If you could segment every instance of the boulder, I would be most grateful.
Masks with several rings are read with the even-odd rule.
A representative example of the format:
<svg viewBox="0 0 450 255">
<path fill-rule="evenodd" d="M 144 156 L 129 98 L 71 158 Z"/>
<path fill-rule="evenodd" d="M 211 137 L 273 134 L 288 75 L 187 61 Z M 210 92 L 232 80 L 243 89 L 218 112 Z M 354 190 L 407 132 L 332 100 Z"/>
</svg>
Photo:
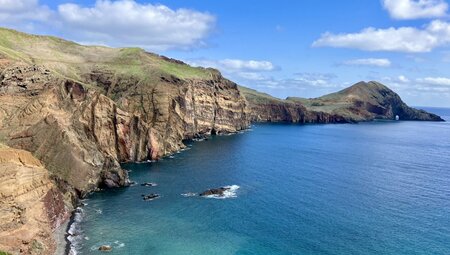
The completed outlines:
<svg viewBox="0 0 450 255">
<path fill-rule="evenodd" d="M 151 201 L 160 197 L 160 195 L 158 194 L 151 193 L 153 194 L 146 195 L 142 195 L 144 201 Z"/>
<path fill-rule="evenodd" d="M 224 196 L 224 192 L 230 190 L 230 188 L 226 187 L 219 187 L 221 188 L 211 189 L 210 189 L 201 193 L 200 192 L 200 196 L 209 196 L 213 195 L 220 196 Z"/>
<path fill-rule="evenodd" d="M 112 251 L 112 247 L 108 245 L 103 245 L 99 247 L 98 250 L 104 252 L 108 252 Z"/>
</svg>

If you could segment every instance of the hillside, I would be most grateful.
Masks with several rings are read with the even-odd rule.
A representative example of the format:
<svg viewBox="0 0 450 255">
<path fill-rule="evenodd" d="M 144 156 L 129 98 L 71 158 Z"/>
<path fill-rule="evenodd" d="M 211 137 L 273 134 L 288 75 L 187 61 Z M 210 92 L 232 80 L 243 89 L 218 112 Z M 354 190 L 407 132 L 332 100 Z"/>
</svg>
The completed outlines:
<svg viewBox="0 0 450 255">
<path fill-rule="evenodd" d="M 30 151 L 42 161 L 54 175 L 68 182 L 82 193 L 96 188 L 102 180 L 115 180 L 110 185 L 123 185 L 127 178 L 120 169 L 119 162 L 155 159 L 184 148 L 183 140 L 213 133 L 226 133 L 239 131 L 248 127 L 245 100 L 241 97 L 236 84 L 224 78 L 216 70 L 191 67 L 179 61 L 148 53 L 136 48 L 115 49 L 104 47 L 89 47 L 52 37 L 30 35 L 7 29 L 0 29 L 0 101 L 0 140 L 14 147 Z"/>
<path fill-rule="evenodd" d="M 396 93 L 381 83 L 375 82 L 360 82 L 352 86 L 341 91 L 317 98 L 310 99 L 290 97 L 284 100 L 268 98 L 266 94 L 246 89 L 239 88 L 250 104 L 252 119 L 256 121 L 285 121 L 305 123 L 328 122 L 354 122 L 369 121 L 377 119 L 393 120 L 398 116 L 400 120 L 442 121 L 440 117 L 434 114 L 412 108 L 406 105 Z M 278 115 L 278 119 L 273 117 Z"/>
<path fill-rule="evenodd" d="M 112 48 L 96 46 L 84 46 L 54 37 L 30 35 L 12 30 L 0 28 L 0 151 L 0 182 L 5 183 L 0 195 L 9 204 L 0 204 L 0 209 L 9 213 L 1 219 L 0 226 L 8 235 L 0 237 L 0 249 L 11 251 L 20 246 L 25 250 L 31 247 L 35 238 L 50 251 L 55 248 L 49 234 L 76 202 L 78 198 L 98 189 L 123 187 L 129 184 L 127 171 L 121 168 L 120 163 L 154 160 L 185 148 L 184 140 L 204 137 L 209 135 L 233 133 L 248 128 L 251 121 L 284 121 L 304 123 L 343 123 L 378 119 L 394 119 L 396 114 L 405 120 L 441 120 L 438 116 L 410 108 L 403 103 L 398 95 L 379 83 L 358 84 L 340 92 L 316 99 L 304 99 L 290 98 L 283 100 L 249 89 L 242 87 L 223 77 L 217 70 L 192 67 L 180 61 L 149 53 L 137 48 Z M 8 221 L 17 215 L 30 218 L 29 224 L 22 223 L 7 225 Z M 56 217 L 35 223 L 36 217 L 47 211 Z M 39 173 L 38 183 L 29 183 L 28 172 Z M 17 158 L 19 154 L 31 159 L 33 164 L 28 165 Z M 16 213 L 16 203 L 21 209 L 31 208 L 26 212 Z M 25 200 L 17 201 L 12 197 L 20 193 Z M 36 229 L 43 229 L 40 238 L 36 237 Z M 20 233 L 27 233 L 29 238 L 21 239 Z M 1 160 L 1 155 L 13 157 Z M 23 179 L 14 177 L 20 175 Z"/>
</svg>

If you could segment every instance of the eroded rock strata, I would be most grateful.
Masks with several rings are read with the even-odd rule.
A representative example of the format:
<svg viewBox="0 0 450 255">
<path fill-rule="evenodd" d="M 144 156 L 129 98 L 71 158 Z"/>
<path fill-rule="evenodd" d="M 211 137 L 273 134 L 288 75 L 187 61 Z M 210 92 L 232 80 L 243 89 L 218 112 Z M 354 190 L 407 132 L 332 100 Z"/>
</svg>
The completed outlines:
<svg viewBox="0 0 450 255">
<path fill-rule="evenodd" d="M 405 120 L 441 120 L 438 116 L 410 108 L 403 103 L 398 95 L 379 83 L 361 83 L 340 92 L 316 99 L 289 98 L 284 100 L 241 87 L 223 77 L 217 70 L 191 67 L 182 62 L 153 54 L 134 48 L 115 49 L 104 47 L 88 47 L 51 37 L 35 36 L 0 28 L 0 137 L 0 142 L 16 149 L 7 148 L 0 151 L 0 180 L 1 184 L 0 249 L 15 253 L 32 253 L 37 251 L 47 254 L 54 250 L 54 243 L 49 234 L 66 216 L 66 212 L 72 209 L 78 198 L 100 187 L 112 188 L 126 186 L 128 182 L 128 175 L 120 166 L 120 162 L 154 160 L 184 148 L 183 140 L 239 131 L 248 128 L 251 122 L 268 121 L 277 122 L 284 121 L 300 123 L 340 123 L 366 121 L 376 119 L 394 119 L 396 115 Z M 6 224 L 11 218 L 13 223 Z"/>
<path fill-rule="evenodd" d="M 415 109 L 406 105 L 401 99 L 399 95 L 384 85 L 374 81 L 369 82 L 360 82 L 350 87 L 335 93 L 312 99 L 290 97 L 285 100 L 278 99 L 257 91 L 242 87 L 239 88 L 249 103 L 251 121 L 268 122 L 278 122 L 282 121 L 300 123 L 350 123 L 377 120 L 375 119 L 395 120 L 397 116 L 400 120 L 443 121 L 439 116 L 422 110 Z"/>
<path fill-rule="evenodd" d="M 62 193 L 50 178 L 48 172 L 43 166 L 39 160 L 32 156 L 30 152 L 0 146 L 0 249 L 15 254 L 52 254 L 55 250 L 56 244 L 52 237 L 52 231 L 70 216 L 71 204 L 65 204 Z"/>
<path fill-rule="evenodd" d="M 235 84 L 223 78 L 219 74 L 209 80 L 199 80 L 179 81 L 176 85 L 168 83 L 146 91 L 142 90 L 138 95 L 124 95 L 115 101 L 98 90 L 86 88 L 82 83 L 57 77 L 43 67 L 26 65 L 21 63 L 12 63 L 2 69 L 2 78 L 0 88 L 0 95 L 2 114 L 2 136 L 10 146 L 30 151 L 43 162 L 50 171 L 80 192 L 90 191 L 102 184 L 111 187 L 125 186 L 127 179 L 127 173 L 121 169 L 119 163 L 127 161 L 139 161 L 156 159 L 185 147 L 182 140 L 216 133 L 229 133 L 245 129 L 249 124 L 245 111 L 245 101 L 240 95 Z"/>
</svg>

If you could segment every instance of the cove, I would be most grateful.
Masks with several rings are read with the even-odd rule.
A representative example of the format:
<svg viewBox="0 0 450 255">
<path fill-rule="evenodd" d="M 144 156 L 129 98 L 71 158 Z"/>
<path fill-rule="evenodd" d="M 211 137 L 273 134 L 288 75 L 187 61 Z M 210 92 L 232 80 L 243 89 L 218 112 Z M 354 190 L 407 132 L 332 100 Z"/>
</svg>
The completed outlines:
<svg viewBox="0 0 450 255">
<path fill-rule="evenodd" d="M 128 188 L 94 193 L 85 200 L 76 246 L 78 254 L 101 254 L 97 247 L 108 243 L 113 249 L 109 254 L 334 254 L 450 254 L 450 156 L 450 127 L 449 123 L 419 122 L 373 122 L 360 124 L 324 125 L 257 124 L 250 131 L 230 136 L 216 136 L 206 141 L 190 144 L 187 150 L 157 162 L 123 165 L 130 171 L 130 178 L 139 184 Z M 234 198 L 220 199 L 181 196 L 189 192 L 199 193 L 209 189 L 228 185 L 239 185 Z M 158 193 L 161 197 L 152 201 L 143 201 L 141 194 Z M 158 183 L 156 187 L 140 186 L 145 182 Z M 448 115 L 448 110 L 441 110 Z"/>
</svg>

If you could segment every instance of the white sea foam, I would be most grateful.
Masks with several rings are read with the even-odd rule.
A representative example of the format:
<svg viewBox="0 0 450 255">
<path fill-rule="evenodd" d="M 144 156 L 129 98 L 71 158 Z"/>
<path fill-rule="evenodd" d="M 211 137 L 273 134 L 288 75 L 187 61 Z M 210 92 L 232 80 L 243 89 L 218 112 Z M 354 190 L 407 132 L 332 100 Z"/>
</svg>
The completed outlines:
<svg viewBox="0 0 450 255">
<path fill-rule="evenodd" d="M 117 240 L 114 242 L 114 245 L 115 243 L 114 248 L 121 248 L 125 246 L 125 244 Z"/>
<path fill-rule="evenodd" d="M 74 213 L 73 220 L 73 221 L 70 226 L 68 232 L 66 232 L 70 235 L 66 238 L 69 242 L 70 246 L 69 255 L 74 255 L 78 254 L 78 250 L 84 238 L 82 229 L 81 228 L 80 224 L 82 221 L 85 213 L 82 207 L 77 207 Z"/>
<path fill-rule="evenodd" d="M 237 190 L 241 187 L 237 185 L 231 185 L 229 186 L 223 186 L 229 190 L 224 191 L 223 195 L 215 195 L 217 194 L 205 196 L 203 197 L 210 198 L 219 199 L 236 198 L 237 196 Z"/>
<path fill-rule="evenodd" d="M 199 195 L 197 193 L 189 192 L 187 193 L 180 194 L 185 197 L 191 197 Z"/>
</svg>

